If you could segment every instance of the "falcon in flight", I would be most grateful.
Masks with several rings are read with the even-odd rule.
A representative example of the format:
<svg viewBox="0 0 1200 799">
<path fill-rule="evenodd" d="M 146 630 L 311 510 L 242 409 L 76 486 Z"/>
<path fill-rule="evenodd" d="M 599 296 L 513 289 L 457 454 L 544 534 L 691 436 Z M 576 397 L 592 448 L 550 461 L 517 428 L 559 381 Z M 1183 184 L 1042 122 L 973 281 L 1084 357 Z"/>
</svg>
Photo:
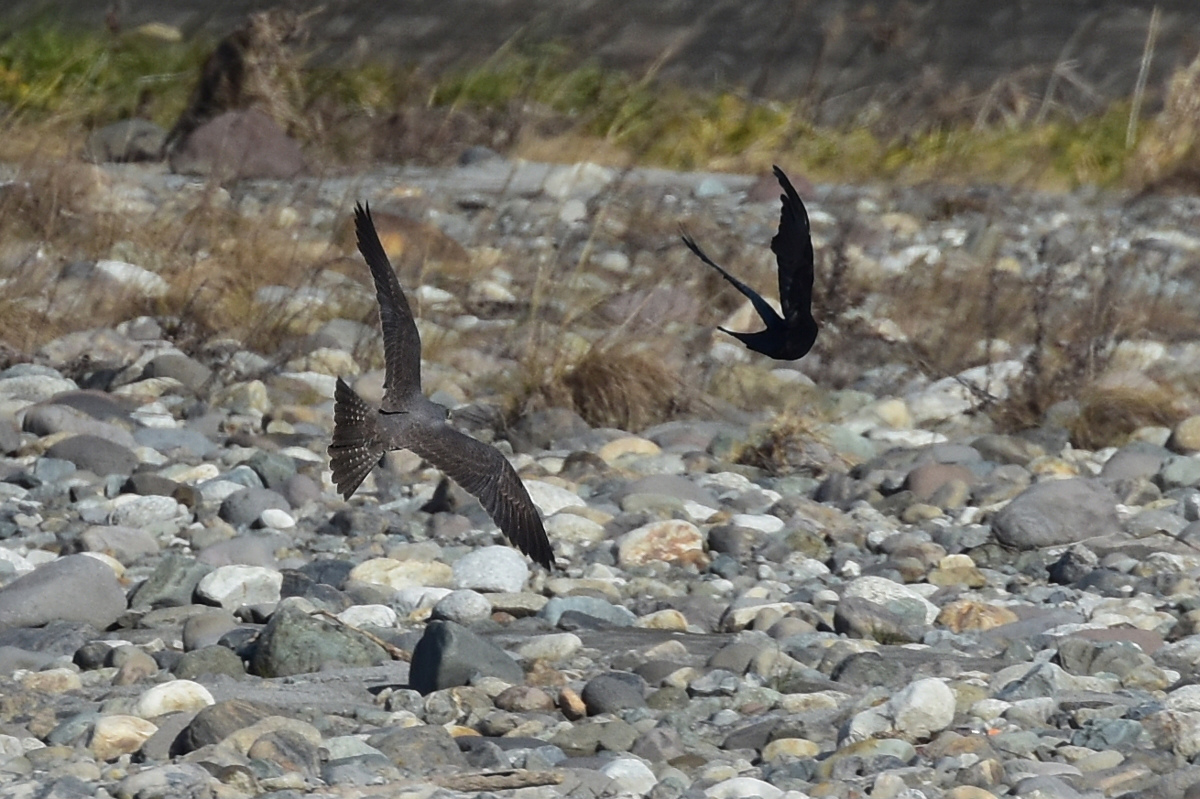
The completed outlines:
<svg viewBox="0 0 1200 799">
<path fill-rule="evenodd" d="M 386 451 L 407 448 L 436 466 L 479 500 L 506 537 L 520 550 L 550 571 L 555 557 L 537 509 L 513 467 L 500 451 L 457 430 L 447 423 L 448 411 L 423 395 L 420 383 L 421 342 L 409 305 L 379 239 L 368 208 L 360 204 L 354 209 L 358 247 L 371 271 L 377 292 L 385 357 L 384 396 L 378 410 L 365 403 L 340 377 L 336 382 L 333 437 L 329 450 L 333 479 L 339 493 L 348 500 Z"/>
</svg>

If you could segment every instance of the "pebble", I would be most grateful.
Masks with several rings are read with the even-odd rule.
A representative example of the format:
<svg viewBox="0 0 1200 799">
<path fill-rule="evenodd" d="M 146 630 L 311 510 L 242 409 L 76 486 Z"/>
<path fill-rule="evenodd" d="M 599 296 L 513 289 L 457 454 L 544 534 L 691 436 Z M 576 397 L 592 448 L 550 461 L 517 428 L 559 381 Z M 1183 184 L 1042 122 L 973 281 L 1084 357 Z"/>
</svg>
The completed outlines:
<svg viewBox="0 0 1200 799">
<path fill-rule="evenodd" d="M 114 572 L 106 564 L 85 555 L 73 555 L 52 560 L 0 588 L 0 630 L 39 627 L 56 622 L 83 622 L 103 631 L 125 611 L 125 596 Z"/>
<path fill-rule="evenodd" d="M 479 592 L 514 593 L 521 591 L 529 577 L 530 570 L 526 560 L 519 552 L 508 546 L 494 545 L 477 549 L 456 560 L 452 569 L 452 583 L 456 588 Z"/>
<path fill-rule="evenodd" d="M 243 606 L 275 603 L 279 601 L 283 575 L 277 570 L 261 566 L 225 565 L 214 569 L 199 580 L 195 590 L 198 597 L 230 610 L 235 610 Z"/>
<path fill-rule="evenodd" d="M 192 711 L 197 711 L 214 703 L 213 697 L 209 690 L 199 683 L 184 679 L 177 679 L 151 687 L 139 696 L 136 705 L 136 715 L 146 719 L 153 719 L 169 713 Z"/>
<path fill-rule="evenodd" d="M 660 522 L 654 522 L 632 530 L 621 537 L 617 543 L 617 561 L 624 566 L 637 566 L 653 561 L 679 562 L 703 557 L 704 536 L 693 523 L 680 520 L 669 520 Z"/>
<path fill-rule="evenodd" d="M 571 657 L 582 645 L 581 639 L 574 633 L 567 632 L 563 633 L 540 635 L 532 638 L 521 644 L 516 652 L 523 660 L 531 661 L 535 660 L 562 661 Z"/>
<path fill-rule="evenodd" d="M 524 674 L 521 668 L 505 651 L 461 625 L 445 620 L 436 620 L 429 623 L 413 652 L 409 678 L 411 686 L 422 694 L 466 684 L 478 676 L 496 677 L 508 683 L 523 682 Z"/>
<path fill-rule="evenodd" d="M 97 759 L 104 761 L 110 760 L 138 751 L 142 746 L 159 728 L 151 722 L 136 716 L 117 714 L 103 716 L 97 720 L 88 741 L 88 746 Z"/>
<path fill-rule="evenodd" d="M 414 587 L 436 586 L 443 587 L 451 585 L 453 581 L 453 572 L 451 568 L 442 563 L 431 561 L 401 561 L 391 558 L 376 558 L 364 561 L 353 568 L 348 577 L 350 580 L 381 585 L 393 590 Z"/>
<path fill-rule="evenodd" d="M 468 625 L 488 618 L 492 611 L 492 606 L 486 596 L 474 590 L 466 589 L 460 589 L 451 592 L 437 602 L 432 609 L 431 618 L 451 621 L 463 625 Z"/>
</svg>

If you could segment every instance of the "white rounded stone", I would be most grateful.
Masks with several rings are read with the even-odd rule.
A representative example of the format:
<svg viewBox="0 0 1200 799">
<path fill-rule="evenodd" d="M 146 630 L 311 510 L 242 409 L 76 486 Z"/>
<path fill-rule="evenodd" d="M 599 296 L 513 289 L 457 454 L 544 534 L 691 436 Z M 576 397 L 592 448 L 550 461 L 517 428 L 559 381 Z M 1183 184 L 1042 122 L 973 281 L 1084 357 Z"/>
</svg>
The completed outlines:
<svg viewBox="0 0 1200 799">
<path fill-rule="evenodd" d="M 184 679 L 178 679 L 153 686 L 141 694 L 135 707 L 136 714 L 145 719 L 151 719 L 169 713 L 184 711 L 197 711 L 215 703 L 214 699 L 208 689 L 196 682 Z"/>
</svg>

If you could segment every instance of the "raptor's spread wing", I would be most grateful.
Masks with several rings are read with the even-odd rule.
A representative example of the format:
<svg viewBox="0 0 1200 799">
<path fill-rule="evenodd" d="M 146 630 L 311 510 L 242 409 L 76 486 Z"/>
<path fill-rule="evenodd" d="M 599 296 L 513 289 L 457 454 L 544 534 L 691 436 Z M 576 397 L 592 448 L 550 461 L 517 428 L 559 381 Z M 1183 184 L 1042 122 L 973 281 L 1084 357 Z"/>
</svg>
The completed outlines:
<svg viewBox="0 0 1200 799">
<path fill-rule="evenodd" d="M 516 472 L 500 451 L 445 424 L 413 430 L 401 444 L 425 458 L 477 498 L 503 533 L 517 548 L 548 569 L 553 567 L 554 555 L 537 509 Z"/>
<path fill-rule="evenodd" d="M 358 204 L 355 210 L 355 221 L 358 247 L 371 271 L 377 292 L 385 357 L 385 372 L 384 393 L 381 408 L 384 412 L 395 412 L 402 408 L 407 397 L 420 392 L 420 364 L 421 342 L 409 305 L 378 236 L 368 207 Z"/>
</svg>

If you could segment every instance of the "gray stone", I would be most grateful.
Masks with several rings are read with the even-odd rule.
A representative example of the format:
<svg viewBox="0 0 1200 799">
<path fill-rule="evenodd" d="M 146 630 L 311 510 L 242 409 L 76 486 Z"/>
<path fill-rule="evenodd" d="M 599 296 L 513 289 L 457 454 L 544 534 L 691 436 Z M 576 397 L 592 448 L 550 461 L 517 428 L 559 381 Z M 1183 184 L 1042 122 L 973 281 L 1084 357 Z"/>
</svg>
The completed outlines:
<svg viewBox="0 0 1200 799">
<path fill-rule="evenodd" d="M 557 442 L 565 441 L 587 434 L 591 429 L 585 420 L 575 412 L 564 408 L 550 408 L 522 414 L 509 432 L 513 448 L 519 452 L 549 449 Z"/>
<path fill-rule="evenodd" d="M 601 598 L 588 596 L 552 597 L 537 615 L 551 625 L 556 627 L 564 612 L 574 611 L 603 621 L 614 626 L 631 626 L 637 618 L 631 611 L 622 606 L 615 605 Z"/>
<path fill-rule="evenodd" d="M 453 563 L 453 581 L 456 588 L 485 592 L 514 593 L 521 591 L 530 574 L 530 570 L 525 558 L 518 552 L 510 547 L 495 545 L 474 550 Z"/>
<path fill-rule="evenodd" d="M 167 456 L 182 452 L 191 457 L 206 458 L 212 455 L 217 449 L 217 445 L 198 431 L 185 428 L 167 428 L 145 427 L 134 431 L 134 438 L 138 445 L 149 447 Z"/>
<path fill-rule="evenodd" d="M 386 784 L 400 779 L 402 774 L 383 753 L 375 752 L 330 759 L 322 766 L 321 778 L 327 785 L 351 785 L 360 786 Z"/>
<path fill-rule="evenodd" d="M 48 666 L 57 657 L 52 653 L 32 651 L 13 646 L 5 645 L 0 647 L 0 674 L 11 674 L 18 669 L 40 670 Z"/>
<path fill-rule="evenodd" d="M 168 761 L 171 756 L 171 748 L 177 737 L 181 735 L 194 716 L 194 712 L 186 711 L 181 711 L 160 716 L 153 721 L 159 729 L 144 742 L 139 752 L 140 756 L 150 763 Z"/>
<path fill-rule="evenodd" d="M 458 769 L 469 768 L 469 763 L 452 736 L 438 724 L 411 727 L 389 728 L 376 733 L 367 738 L 367 744 L 379 750 L 398 768 L 410 774 L 421 775 L 440 768 L 451 767 Z"/>
<path fill-rule="evenodd" d="M 161 159 L 166 133 L 161 127 L 146 119 L 130 118 L 109 124 L 92 132 L 86 140 L 82 154 L 84 159 L 96 163 L 112 162 L 116 163 L 154 161 Z"/>
<path fill-rule="evenodd" d="M 190 390 L 198 391 L 204 387 L 213 375 L 209 368 L 182 352 L 169 352 L 153 357 L 143 368 L 142 379 L 160 378 L 171 378 L 177 380 Z"/>
<path fill-rule="evenodd" d="M 1098 481 L 1080 478 L 1039 482 L 1025 490 L 997 513 L 992 522 L 994 534 L 1001 543 L 1020 549 L 1030 549 L 1074 543 L 1089 538 L 1120 533 L 1120 526 L 1116 511 L 1116 497 Z"/>
<path fill-rule="evenodd" d="M 560 748 L 569 756 L 588 756 L 600 751 L 629 751 L 638 738 L 638 730 L 620 718 L 607 721 L 594 721 L 578 722 L 570 728 L 559 731 L 550 739 L 550 743 Z"/>
<path fill-rule="evenodd" d="M 59 656 L 71 656 L 87 642 L 96 637 L 96 629 L 91 623 L 77 621 L 64 621 L 56 620 L 48 623 L 43 627 L 32 627 L 0 629 L 0 647 L 13 647 L 29 651 L 53 654 Z"/>
<path fill-rule="evenodd" d="M 640 736 L 631 748 L 629 752 L 653 763 L 665 763 L 686 753 L 679 732 L 672 727 L 666 726 L 658 726 L 647 731 Z"/>
<path fill-rule="evenodd" d="M 432 609 L 431 617 L 436 620 L 447 620 L 463 625 L 469 625 L 487 618 L 491 615 L 492 607 L 486 596 L 473 590 L 456 590 L 448 594 L 437 602 Z"/>
<path fill-rule="evenodd" d="M 278 564 L 275 555 L 276 551 L 291 544 L 286 536 L 276 533 L 252 532 L 208 545 L 197 553 L 197 559 L 215 567 L 238 564 L 276 568 Z"/>
<path fill-rule="evenodd" d="M 238 626 L 237 621 L 228 610 L 214 608 L 206 608 L 205 610 L 189 616 L 183 624 L 182 638 L 185 651 L 191 651 L 216 644 L 224 634 Z"/>
<path fill-rule="evenodd" d="M 851 686 L 866 689 L 879 686 L 895 689 L 903 687 L 908 681 L 909 669 L 901 662 L 894 658 L 885 658 L 879 652 L 870 651 L 851 654 L 834 667 L 830 675 L 833 680 Z"/>
<path fill-rule="evenodd" d="M 142 557 L 159 553 L 159 544 L 155 537 L 146 531 L 135 527 L 98 525 L 89 527 L 79 536 L 79 543 L 83 550 L 110 554 L 125 565 L 130 565 Z"/>
<path fill-rule="evenodd" d="M 78 386 L 74 381 L 64 378 L 55 370 L 30 364 L 19 364 L 0 372 L 0 400 L 17 400 L 34 403 L 45 401 L 62 392 L 78 390 Z"/>
<path fill-rule="evenodd" d="M 248 179 L 291 179 L 306 168 L 299 144 L 287 136 L 269 116 L 257 109 L 226 111 L 195 129 L 169 156 L 170 168 L 176 173 L 210 176 L 222 181 Z"/>
<path fill-rule="evenodd" d="M 281 603 L 260 635 L 250 662 L 250 671 L 258 676 L 279 677 L 317 671 L 331 663 L 346 666 L 371 666 L 389 662 L 390 658 L 384 649 L 359 632 L 316 616 L 311 616 L 292 603 L 297 600 L 288 600 Z"/>
<path fill-rule="evenodd" d="M 1116 719 L 1089 719 L 1073 735 L 1071 741 L 1073 745 L 1098 750 L 1114 749 L 1120 751 L 1128 751 L 1149 742 L 1149 735 L 1138 720 L 1124 718 Z"/>
<path fill-rule="evenodd" d="M 199 711 L 181 735 L 172 750 L 172 754 L 185 754 L 205 746 L 219 743 L 232 733 L 277 713 L 276 709 L 266 704 L 241 699 L 222 700 Z"/>
<path fill-rule="evenodd" d="M 109 518 L 112 525 L 152 530 L 161 528 L 161 524 L 181 520 L 186 511 L 172 496 L 146 495 L 144 496 L 123 496 L 121 503 L 115 506 Z"/>
<path fill-rule="evenodd" d="M 180 484 L 175 481 L 152 472 L 137 472 L 130 476 L 122 486 L 122 493 L 132 493 L 144 496 L 158 496 L 173 497 L 180 488 Z"/>
<path fill-rule="evenodd" d="M 1099 566 L 1099 558 L 1082 544 L 1076 544 L 1062 554 L 1057 561 L 1051 564 L 1047 568 L 1049 578 L 1052 582 L 1064 585 L 1074 584 L 1081 580 Z"/>
<path fill-rule="evenodd" d="M 737 693 L 743 683 L 737 674 L 721 669 L 714 669 L 693 680 L 688 687 L 688 692 L 694 696 L 702 697 L 711 696 L 732 696 Z"/>
<path fill-rule="evenodd" d="M 1125 531 L 1136 538 L 1143 538 L 1159 533 L 1176 537 L 1189 523 L 1181 516 L 1168 510 L 1160 508 L 1146 508 L 1127 518 L 1124 523 Z"/>
<path fill-rule="evenodd" d="M 655 474 L 640 478 L 629 483 L 614 498 L 619 500 L 626 496 L 636 494 L 653 494 L 667 496 L 686 501 L 692 501 L 707 507 L 718 508 L 720 504 L 719 500 L 707 489 L 700 487 L 687 477 L 679 475 L 659 475 Z"/>
<path fill-rule="evenodd" d="M 97 559 L 84 555 L 72 555 L 54 560 L 17 579 L 0 589 L 0 629 L 41 626 L 53 621 L 78 621 L 88 623 L 103 631 L 126 610 L 125 595 L 112 569 Z"/>
<path fill-rule="evenodd" d="M 1200 458 L 1192 456 L 1174 455 L 1165 460 L 1158 474 L 1158 480 L 1164 490 L 1185 487 L 1194 487 L 1200 485 Z"/>
<path fill-rule="evenodd" d="M 59 441 L 46 450 L 46 456 L 72 461 L 78 468 L 88 470 L 100 476 L 115 474 L 129 475 L 138 464 L 138 459 L 129 449 L 105 438 L 88 434 L 81 434 Z"/>
<path fill-rule="evenodd" d="M 128 426 L 130 422 L 129 408 L 117 397 L 97 390 L 74 390 L 58 394 L 44 404 L 65 407 L 79 411 L 99 421 L 115 423 L 119 426 Z"/>
<path fill-rule="evenodd" d="M 1136 644 L 1126 641 L 1098 641 L 1075 637 L 1067 637 L 1058 642 L 1057 662 L 1067 671 L 1074 675 L 1090 675 L 1106 672 L 1113 674 L 1122 679 L 1139 667 L 1152 661 Z"/>
<path fill-rule="evenodd" d="M 594 677 L 588 681 L 581 694 L 589 715 L 596 715 L 604 713 L 614 713 L 621 710 L 645 706 L 645 682 L 640 676 L 627 672 L 611 672 Z"/>
<path fill-rule="evenodd" d="M 1164 448 L 1139 442 L 1123 448 L 1115 453 L 1106 461 L 1101 470 L 1100 477 L 1106 480 L 1125 480 L 1137 478 L 1150 478 L 1160 470 L 1166 458 L 1171 457 L 1170 451 Z"/>
<path fill-rule="evenodd" d="M 21 437 L 15 421 L 8 418 L 0 417 L 0 455 L 7 455 L 16 452 L 21 444 Z"/>
<path fill-rule="evenodd" d="M 914 614 L 902 614 L 895 608 L 882 605 L 861 597 L 850 596 L 839 602 L 834 615 L 834 628 L 837 632 L 854 637 L 868 638 L 884 643 L 892 644 L 920 642 L 924 635 L 924 618 L 917 619 Z"/>
<path fill-rule="evenodd" d="M 272 508 L 287 511 L 292 509 L 285 498 L 277 492 L 266 488 L 248 487 L 234 493 L 223 500 L 218 513 L 222 519 L 236 526 L 247 526 L 257 521 L 265 509 Z"/>
<path fill-rule="evenodd" d="M 512 657 L 498 647 L 462 626 L 449 621 L 432 621 L 427 625 L 424 633 L 414 649 L 409 674 L 409 686 L 423 694 L 468 683 L 473 679 L 482 676 L 493 676 L 514 684 L 524 682 L 524 672 Z"/>
<path fill-rule="evenodd" d="M 310 779 L 318 775 L 320 767 L 320 754 L 318 745 L 296 730 L 284 727 L 267 732 L 256 739 L 247 751 L 247 756 L 253 760 L 274 763 L 284 774 L 298 774 Z"/>
<path fill-rule="evenodd" d="M 108 440 L 124 448 L 131 448 L 135 446 L 134 436 L 126 428 L 114 423 L 99 420 L 81 410 L 52 401 L 27 408 L 22 421 L 23 430 L 42 437 L 62 433 L 84 434 L 97 436 Z"/>
<path fill-rule="evenodd" d="M 260 450 L 243 463 L 257 473 L 266 488 L 277 491 L 281 490 L 296 473 L 296 465 L 293 459 L 285 455 Z"/>
<path fill-rule="evenodd" d="M 149 607 L 154 608 L 183 606 L 191 603 L 196 587 L 202 578 L 212 571 L 212 567 L 193 558 L 175 553 L 168 553 L 158 564 L 153 572 L 133 593 L 130 600 L 131 607 Z"/>
</svg>

